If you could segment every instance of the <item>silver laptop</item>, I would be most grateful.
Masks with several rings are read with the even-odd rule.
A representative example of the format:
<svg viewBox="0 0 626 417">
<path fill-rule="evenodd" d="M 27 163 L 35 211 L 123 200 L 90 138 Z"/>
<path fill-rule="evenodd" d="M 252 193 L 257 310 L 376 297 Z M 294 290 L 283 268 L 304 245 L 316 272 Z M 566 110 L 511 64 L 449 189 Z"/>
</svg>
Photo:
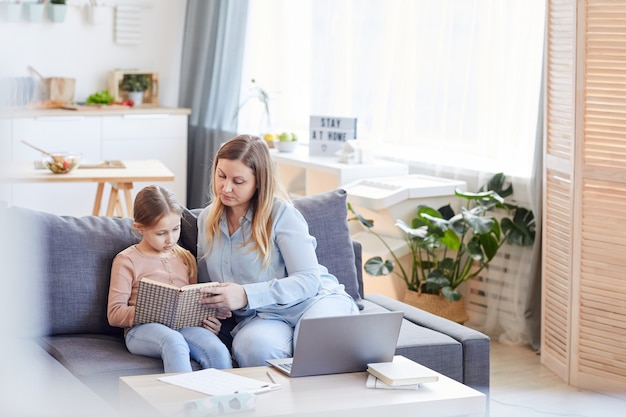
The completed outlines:
<svg viewBox="0 0 626 417">
<path fill-rule="evenodd" d="M 393 361 L 403 315 L 401 311 L 386 311 L 388 312 L 366 313 L 346 316 L 342 316 L 302 319 L 297 337 L 293 358 L 272 359 L 265 361 L 288 376 L 295 377 L 366 371 L 368 363 Z"/>
</svg>

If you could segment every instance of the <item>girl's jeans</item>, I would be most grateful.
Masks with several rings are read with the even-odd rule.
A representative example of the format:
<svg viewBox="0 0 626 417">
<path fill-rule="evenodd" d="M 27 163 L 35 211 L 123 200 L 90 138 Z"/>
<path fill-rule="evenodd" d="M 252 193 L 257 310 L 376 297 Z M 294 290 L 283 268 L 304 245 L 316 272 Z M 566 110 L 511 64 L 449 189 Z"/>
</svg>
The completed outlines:
<svg viewBox="0 0 626 417">
<path fill-rule="evenodd" d="M 186 327 L 176 331 L 159 323 L 147 323 L 132 327 L 127 333 L 125 339 L 128 350 L 134 354 L 163 359 L 164 373 L 177 372 L 192 372 L 190 358 L 196 360 L 204 369 L 209 368 L 223 369 L 232 368 L 232 361 L 231 356 L 227 348 L 213 332 L 201 327 Z"/>
</svg>

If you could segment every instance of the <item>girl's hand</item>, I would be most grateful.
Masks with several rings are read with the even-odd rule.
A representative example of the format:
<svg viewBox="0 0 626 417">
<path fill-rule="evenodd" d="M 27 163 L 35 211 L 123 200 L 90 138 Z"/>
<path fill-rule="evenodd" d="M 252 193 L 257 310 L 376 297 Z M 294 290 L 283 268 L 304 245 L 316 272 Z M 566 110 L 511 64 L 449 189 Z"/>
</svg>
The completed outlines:
<svg viewBox="0 0 626 417">
<path fill-rule="evenodd" d="M 217 318 L 220 320 L 228 319 L 228 318 L 232 317 L 232 313 L 230 310 L 226 309 L 220 309 L 217 309 L 215 316 Z"/>
<path fill-rule="evenodd" d="M 214 287 L 206 288 L 201 288 L 200 291 L 211 294 L 211 296 L 200 299 L 200 303 L 205 305 L 211 307 L 233 311 L 245 307 L 248 303 L 247 295 L 242 285 L 230 282 L 226 282 Z"/>
<path fill-rule="evenodd" d="M 204 320 L 203 319 L 203 323 L 202 327 L 209 330 L 215 334 L 218 334 L 221 328 L 221 324 L 220 320 L 216 317 L 209 317 Z"/>
</svg>

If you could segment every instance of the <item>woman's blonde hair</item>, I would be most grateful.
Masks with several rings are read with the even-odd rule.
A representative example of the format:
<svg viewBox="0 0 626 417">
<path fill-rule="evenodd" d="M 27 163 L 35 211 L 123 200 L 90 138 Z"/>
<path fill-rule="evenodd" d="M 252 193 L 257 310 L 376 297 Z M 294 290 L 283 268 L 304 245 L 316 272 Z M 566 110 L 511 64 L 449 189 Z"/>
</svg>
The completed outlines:
<svg viewBox="0 0 626 417">
<path fill-rule="evenodd" d="M 139 191 L 135 198 L 134 207 L 134 221 L 139 224 L 147 228 L 153 227 L 167 214 L 174 213 L 182 217 L 183 208 L 177 201 L 173 193 L 164 187 L 154 185 L 148 186 Z M 197 276 L 197 265 L 194 256 L 187 250 L 175 243 L 173 250 L 176 255 L 187 265 L 189 272 L 189 278 L 194 281 Z"/>
<path fill-rule="evenodd" d="M 254 242 L 251 250 L 257 250 L 263 265 L 267 265 L 270 258 L 270 245 L 272 225 L 272 212 L 274 197 L 280 196 L 289 202 L 289 198 L 278 178 L 277 170 L 271 157 L 267 143 L 259 137 L 248 135 L 240 135 L 233 138 L 221 146 L 217 153 L 212 166 L 211 194 L 212 204 L 206 223 L 205 230 L 210 247 L 216 239 L 216 235 L 219 240 L 219 222 L 225 208 L 218 196 L 215 179 L 217 166 L 220 159 L 224 159 L 241 162 L 253 171 L 256 182 L 256 191 L 250 201 L 250 207 L 254 213 L 251 225 L 251 235 L 244 239 L 243 246 L 250 241 Z"/>
</svg>

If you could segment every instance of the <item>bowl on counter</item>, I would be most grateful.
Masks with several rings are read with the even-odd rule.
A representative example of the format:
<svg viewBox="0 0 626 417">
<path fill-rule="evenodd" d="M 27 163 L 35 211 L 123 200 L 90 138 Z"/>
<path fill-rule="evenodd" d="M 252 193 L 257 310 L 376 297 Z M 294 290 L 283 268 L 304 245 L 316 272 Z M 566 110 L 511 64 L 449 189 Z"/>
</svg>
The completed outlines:
<svg viewBox="0 0 626 417">
<path fill-rule="evenodd" d="M 280 152 L 294 152 L 297 148 L 300 142 L 296 141 L 283 141 L 275 140 L 274 143 L 274 147 Z"/>
<path fill-rule="evenodd" d="M 67 174 L 78 167 L 82 159 L 82 154 L 77 152 L 50 152 L 52 153 L 42 155 L 42 161 L 45 167 L 55 174 Z"/>
</svg>

